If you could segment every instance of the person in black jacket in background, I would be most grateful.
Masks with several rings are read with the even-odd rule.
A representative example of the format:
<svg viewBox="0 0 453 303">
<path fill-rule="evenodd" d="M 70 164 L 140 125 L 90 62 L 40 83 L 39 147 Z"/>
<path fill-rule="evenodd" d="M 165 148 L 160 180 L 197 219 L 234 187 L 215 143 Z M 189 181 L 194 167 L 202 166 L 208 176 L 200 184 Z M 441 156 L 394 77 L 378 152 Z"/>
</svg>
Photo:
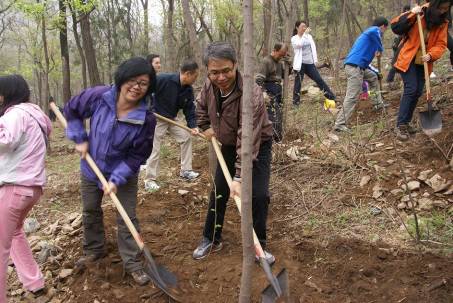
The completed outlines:
<svg viewBox="0 0 453 303">
<path fill-rule="evenodd" d="M 187 59 L 182 63 L 179 73 L 162 73 L 158 74 L 156 91 L 153 100 L 153 111 L 160 115 L 173 120 L 177 120 L 178 111 L 182 109 L 186 119 L 188 127 L 192 129 L 192 135 L 196 135 L 198 131 L 196 120 L 194 97 L 192 85 L 197 79 L 199 72 L 198 64 L 193 59 Z M 176 126 L 164 121 L 158 120 L 155 131 L 152 153 L 146 164 L 145 189 L 150 192 L 156 191 L 161 187 L 156 183 L 159 167 L 159 158 L 161 141 L 168 131 L 181 146 L 181 166 L 180 177 L 186 180 L 192 180 L 197 178 L 200 174 L 192 170 L 192 139 L 190 133 Z"/>
</svg>

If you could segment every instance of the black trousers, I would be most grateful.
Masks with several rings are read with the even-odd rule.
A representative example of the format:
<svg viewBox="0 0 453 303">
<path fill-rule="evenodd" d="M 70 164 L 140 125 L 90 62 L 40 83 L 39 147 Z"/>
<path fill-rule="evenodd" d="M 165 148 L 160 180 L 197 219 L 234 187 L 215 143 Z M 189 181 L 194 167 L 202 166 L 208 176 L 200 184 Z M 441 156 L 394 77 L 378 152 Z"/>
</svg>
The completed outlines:
<svg viewBox="0 0 453 303">
<path fill-rule="evenodd" d="M 272 139 L 265 142 L 262 141 L 257 159 L 253 164 L 252 205 L 253 227 L 264 250 L 266 244 L 266 223 L 268 212 L 268 208 L 270 200 L 269 187 L 272 141 Z M 215 189 L 211 192 L 210 199 L 203 235 L 216 243 L 220 242 L 227 202 L 229 198 L 230 190 L 221 170 L 220 165 L 218 164 L 215 177 Z M 236 146 L 221 146 L 222 153 L 231 175 L 234 175 L 235 168 L 236 154 Z"/>
<path fill-rule="evenodd" d="M 81 175 L 81 194 L 83 209 L 83 250 L 85 255 L 93 255 L 100 256 L 105 254 L 105 237 L 103 217 L 103 211 L 101 207 L 103 195 L 103 191 L 98 187 L 97 183 L 90 180 Z M 124 269 L 128 272 L 133 272 L 143 268 L 140 256 L 141 252 L 125 223 L 117 211 L 117 241 L 119 253 L 123 261 Z M 136 213 L 138 182 L 138 175 L 129 178 L 127 183 L 118 187 L 117 196 L 131 220 L 137 230 L 140 231 Z"/>
<path fill-rule="evenodd" d="M 272 82 L 265 82 L 264 87 L 267 93 L 271 97 L 270 104 L 267 105 L 267 109 L 269 120 L 272 121 L 273 127 L 273 138 L 275 142 L 280 142 L 282 139 L 283 106 L 282 99 L 282 87 L 280 84 Z"/>
<path fill-rule="evenodd" d="M 448 33 L 447 40 L 447 45 L 448 49 L 450 52 L 450 63 L 453 68 L 453 37 L 449 34 L 451 33 Z"/>
<path fill-rule="evenodd" d="M 315 64 L 302 64 L 300 71 L 295 71 L 295 78 L 293 94 L 293 105 L 300 105 L 300 93 L 302 86 L 303 79 L 305 74 L 315 82 L 323 93 L 324 97 L 332 100 L 336 100 L 336 96 L 330 89 L 326 82 L 323 80 L 316 67 Z"/>
</svg>

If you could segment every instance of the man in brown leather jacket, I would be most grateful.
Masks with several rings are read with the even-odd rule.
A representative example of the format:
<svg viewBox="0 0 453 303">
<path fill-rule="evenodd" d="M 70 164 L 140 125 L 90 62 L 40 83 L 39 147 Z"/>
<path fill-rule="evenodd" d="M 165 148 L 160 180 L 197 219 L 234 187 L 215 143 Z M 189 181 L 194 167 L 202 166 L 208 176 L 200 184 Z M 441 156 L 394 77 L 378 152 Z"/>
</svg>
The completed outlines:
<svg viewBox="0 0 453 303">
<path fill-rule="evenodd" d="M 216 42 L 209 45 L 205 50 L 203 61 L 207 68 L 208 76 L 197 101 L 197 125 L 209 139 L 214 135 L 222 144 L 221 150 L 230 172 L 234 176 L 231 189 L 228 185 L 218 164 L 215 179 L 215 191 L 211 192 L 209 205 L 203 235 L 203 239 L 192 255 L 194 259 L 202 259 L 211 252 L 219 251 L 222 247 L 221 236 L 228 197 L 235 195 L 240 196 L 241 190 L 241 144 L 242 102 L 252 102 L 254 106 L 253 127 L 253 197 L 252 201 L 253 225 L 259 240 L 264 250 L 266 243 L 266 222 L 268 211 L 268 205 L 270 201 L 269 188 L 272 141 L 272 125 L 268 118 L 261 88 L 255 84 L 253 88 L 253 100 L 242 100 L 242 77 L 237 68 L 236 52 L 229 43 L 221 42 Z M 267 261 L 271 264 L 275 262 L 275 257 L 265 251 Z"/>
</svg>

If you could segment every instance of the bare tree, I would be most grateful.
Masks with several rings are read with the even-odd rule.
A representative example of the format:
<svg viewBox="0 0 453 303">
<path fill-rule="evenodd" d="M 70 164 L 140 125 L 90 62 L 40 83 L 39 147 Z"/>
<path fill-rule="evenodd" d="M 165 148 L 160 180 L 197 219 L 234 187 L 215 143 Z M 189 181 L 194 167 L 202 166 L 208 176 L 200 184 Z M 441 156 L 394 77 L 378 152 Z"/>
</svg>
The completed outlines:
<svg viewBox="0 0 453 303">
<path fill-rule="evenodd" d="M 81 32 L 83 43 L 83 47 L 85 54 L 86 61 L 88 69 L 88 73 L 90 82 L 90 86 L 95 86 L 101 84 L 101 82 L 97 64 L 95 48 L 94 49 L 93 41 L 91 33 L 90 17 L 90 13 L 83 13 L 80 20 Z"/>
<path fill-rule="evenodd" d="M 255 61 L 255 56 L 253 38 L 253 0 L 243 0 L 244 31 L 244 71 L 243 78 L 244 80 L 242 101 L 242 141 L 241 150 L 242 168 L 241 173 L 242 181 L 241 196 L 242 200 L 241 209 L 241 228 L 243 247 L 243 258 L 241 282 L 239 301 L 241 303 L 246 303 L 251 302 L 251 289 L 254 258 L 252 207 L 252 176 L 253 164 L 252 160 L 253 148 L 253 103 L 245 101 L 253 99 L 253 93 L 254 81 L 253 77 Z"/>
<path fill-rule="evenodd" d="M 69 54 L 67 32 L 66 6 L 65 0 L 59 0 L 60 20 L 60 30 L 59 34 L 60 42 L 60 47 L 62 63 L 62 71 L 63 81 L 62 85 L 63 95 L 63 102 L 65 103 L 69 100 L 71 96 L 70 85 L 70 75 Z"/>
<path fill-rule="evenodd" d="M 201 47 L 198 41 L 197 36 L 195 24 L 191 14 L 190 9 L 189 0 L 181 0 L 181 5 L 182 5 L 184 21 L 186 25 L 189 36 L 190 45 L 193 53 L 194 58 L 200 67 L 201 65 Z"/>
<path fill-rule="evenodd" d="M 85 56 L 80 39 L 80 37 L 78 31 L 78 22 L 75 11 L 72 6 L 70 2 L 69 3 L 69 8 L 71 13 L 72 19 L 72 27 L 74 38 L 80 58 L 81 62 L 82 80 L 83 88 L 86 89 L 88 84 L 87 83 L 87 69 Z"/>
</svg>

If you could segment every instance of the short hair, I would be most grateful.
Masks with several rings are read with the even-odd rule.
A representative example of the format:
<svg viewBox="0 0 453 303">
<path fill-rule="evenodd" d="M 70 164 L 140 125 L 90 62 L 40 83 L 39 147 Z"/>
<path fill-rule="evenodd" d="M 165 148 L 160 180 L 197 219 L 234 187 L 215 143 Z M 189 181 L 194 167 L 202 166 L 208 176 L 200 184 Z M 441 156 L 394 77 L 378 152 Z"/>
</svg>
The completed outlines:
<svg viewBox="0 0 453 303">
<path fill-rule="evenodd" d="M 194 59 L 185 59 L 180 66 L 180 71 L 181 73 L 190 72 L 194 72 L 199 69 L 199 67 L 197 63 Z"/>
<path fill-rule="evenodd" d="M 388 26 L 389 22 L 385 17 L 380 16 L 375 19 L 374 20 L 372 24 L 372 26 L 379 26 L 377 27 L 384 26 Z"/>
<path fill-rule="evenodd" d="M 154 70 L 151 65 L 148 61 L 141 57 L 134 57 L 124 61 L 120 64 L 115 72 L 114 77 L 114 82 L 117 89 L 119 91 L 122 85 L 126 82 L 132 78 L 142 75 L 149 75 L 150 85 L 147 94 L 154 92 L 156 79 L 156 75 Z"/>
<path fill-rule="evenodd" d="M 206 67 L 207 66 L 209 62 L 209 60 L 214 59 L 222 59 L 231 61 L 235 64 L 237 61 L 237 57 L 236 52 L 232 45 L 230 43 L 226 42 L 213 42 L 206 47 L 204 51 L 203 59 L 203 63 Z"/>
<path fill-rule="evenodd" d="M 279 51 L 283 48 L 286 47 L 286 44 L 282 42 L 277 42 L 274 44 L 273 51 Z"/>
<path fill-rule="evenodd" d="M 0 76 L 0 96 L 3 96 L 4 99 L 2 104 L 0 104 L 0 116 L 3 116 L 7 109 L 10 107 L 21 103 L 30 102 L 30 89 L 26 81 L 22 76 L 17 74 L 12 74 L 14 75 Z"/>
<path fill-rule="evenodd" d="M 405 5 L 403 8 L 403 12 L 407 12 L 410 11 L 411 7 L 410 9 L 410 5 Z"/>
<path fill-rule="evenodd" d="M 160 55 L 158 54 L 149 54 L 146 58 L 146 60 L 150 63 L 152 63 L 155 58 L 160 58 Z"/>
</svg>

